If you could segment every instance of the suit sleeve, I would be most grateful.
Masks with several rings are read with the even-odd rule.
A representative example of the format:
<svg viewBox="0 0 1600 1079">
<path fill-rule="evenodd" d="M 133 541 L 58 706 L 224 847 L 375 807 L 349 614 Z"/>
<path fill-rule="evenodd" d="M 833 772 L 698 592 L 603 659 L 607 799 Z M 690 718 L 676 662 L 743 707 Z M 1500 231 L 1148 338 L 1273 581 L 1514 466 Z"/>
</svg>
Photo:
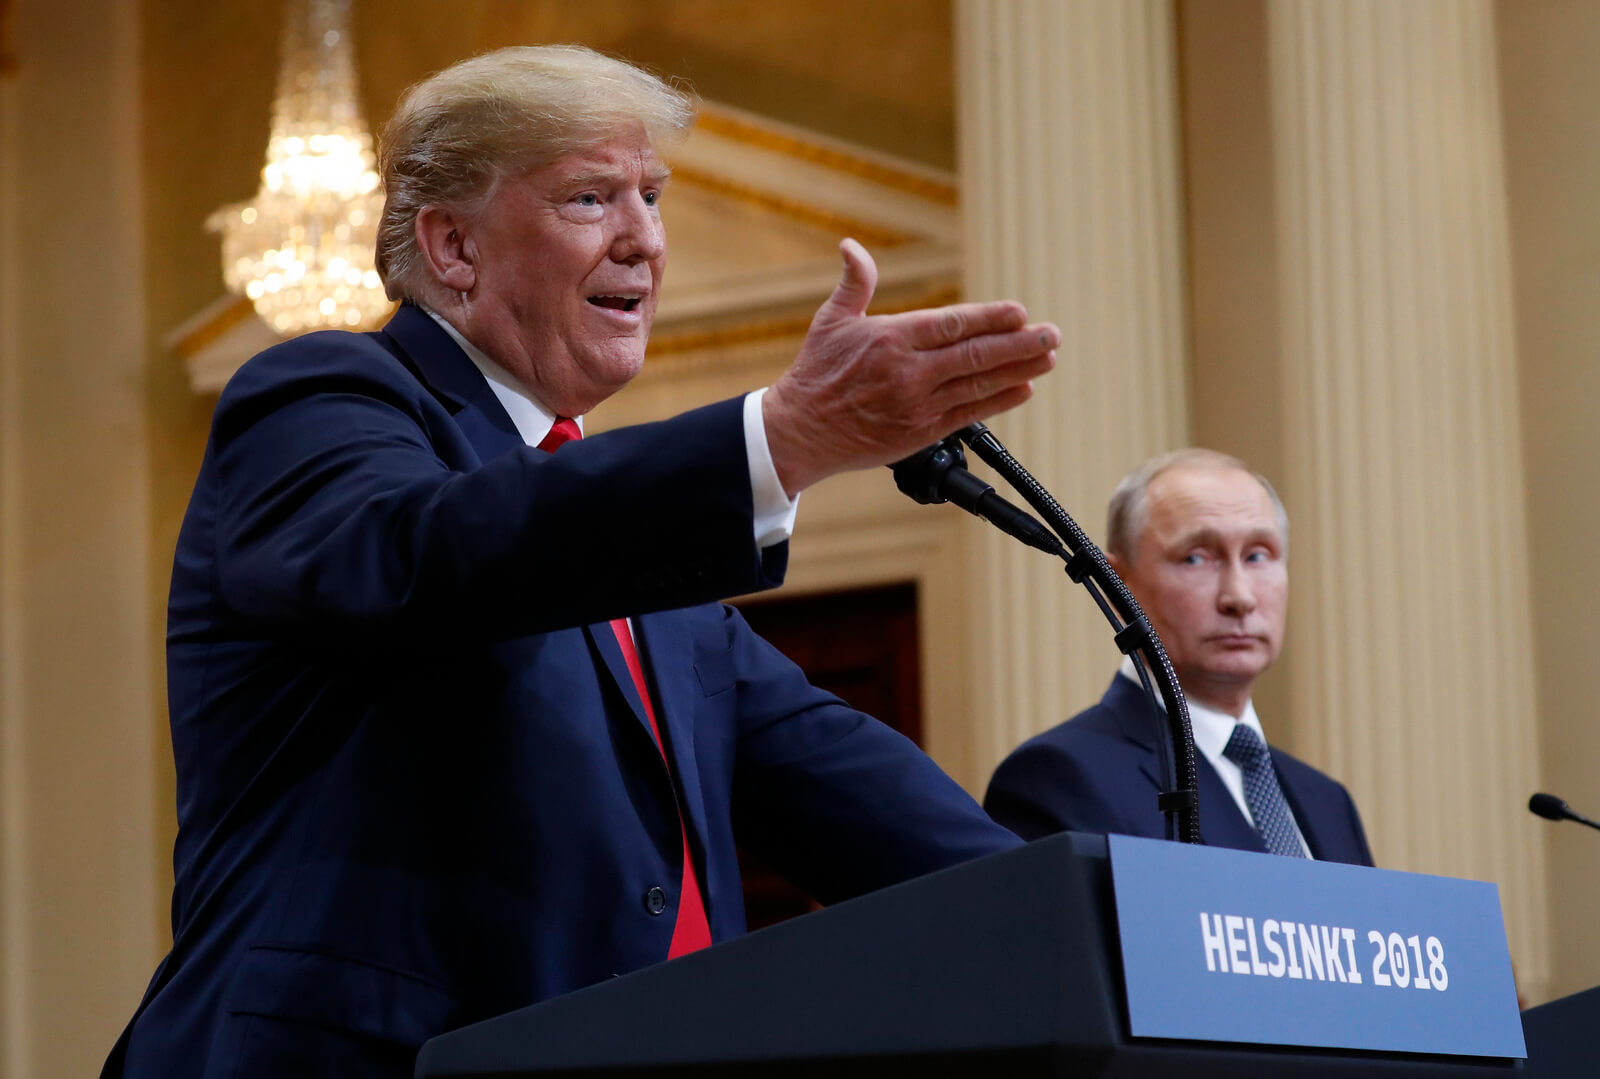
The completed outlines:
<svg viewBox="0 0 1600 1079">
<path fill-rule="evenodd" d="M 1128 795 L 1104 789 L 1106 776 L 1116 770 L 1103 766 L 1095 767 L 1068 748 L 1037 739 L 1018 748 L 999 766 L 987 789 L 983 805 L 992 818 L 1028 841 L 1064 831 L 1107 833 L 1143 834 L 1146 830 L 1124 816 L 1121 807 Z"/>
<path fill-rule="evenodd" d="M 1016 838 L 992 822 L 973 799 L 914 744 L 894 730 L 809 684 L 800 669 L 752 631 L 736 611 L 727 611 L 732 670 L 739 696 L 738 758 L 733 796 L 736 834 L 741 844 L 820 901 L 833 902 L 1017 845 Z"/>
<path fill-rule="evenodd" d="M 1371 867 L 1375 864 L 1357 807 L 1349 793 L 1341 783 L 1340 790 L 1343 797 L 1351 835 L 1356 848 L 1352 863 Z"/>
<path fill-rule="evenodd" d="M 742 403 L 738 399 L 659 423 L 599 435 L 551 456 L 523 446 L 480 463 L 444 408 L 378 345 L 351 335 L 328 335 L 247 370 L 219 403 L 211 441 L 216 586 L 232 612 L 263 623 L 311 627 L 331 639 L 393 644 L 521 634 L 691 603 L 772 585 L 784 552 L 766 556 L 752 542 L 749 482 L 742 448 Z"/>
</svg>

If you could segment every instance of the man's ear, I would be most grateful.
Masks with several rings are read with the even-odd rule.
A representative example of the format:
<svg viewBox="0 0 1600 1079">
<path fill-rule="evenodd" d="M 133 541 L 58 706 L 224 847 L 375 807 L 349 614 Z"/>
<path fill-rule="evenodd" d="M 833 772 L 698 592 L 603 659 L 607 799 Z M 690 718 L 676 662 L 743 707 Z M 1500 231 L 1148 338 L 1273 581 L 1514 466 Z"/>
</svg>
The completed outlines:
<svg viewBox="0 0 1600 1079">
<path fill-rule="evenodd" d="M 449 290 L 460 293 L 470 292 L 476 283 L 475 247 L 468 238 L 466 222 L 451 209 L 430 204 L 418 211 L 414 227 L 417 244 L 433 278 Z"/>
</svg>

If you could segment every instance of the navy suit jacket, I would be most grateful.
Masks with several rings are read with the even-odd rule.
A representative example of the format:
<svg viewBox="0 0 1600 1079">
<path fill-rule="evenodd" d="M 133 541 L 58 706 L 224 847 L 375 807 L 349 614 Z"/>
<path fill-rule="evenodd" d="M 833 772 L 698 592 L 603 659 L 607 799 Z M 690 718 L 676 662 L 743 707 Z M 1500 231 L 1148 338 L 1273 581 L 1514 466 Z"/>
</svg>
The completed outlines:
<svg viewBox="0 0 1600 1079">
<path fill-rule="evenodd" d="M 168 670 L 179 818 L 172 917 L 174 942 L 106 1070 L 127 1076 L 410 1075 L 416 1047 L 428 1036 L 665 959 L 683 877 L 679 803 L 716 940 L 745 931 L 735 841 L 824 901 L 844 898 L 1016 843 L 905 738 L 809 685 L 800 671 L 713 598 L 777 585 L 787 549 L 755 547 L 740 400 L 542 452 L 526 447 L 479 372 L 427 313 L 406 305 L 380 334 L 318 333 L 272 348 L 245 365 L 224 391 L 177 547 L 169 605 Z M 632 614 L 672 768 L 663 765 L 607 619 Z"/>
<path fill-rule="evenodd" d="M 1024 743 L 1003 761 L 991 780 L 983 805 L 993 818 L 1028 840 L 1067 830 L 1166 838 L 1166 822 L 1156 803 L 1162 784 L 1158 739 L 1164 738 L 1165 721 L 1137 684 L 1118 673 L 1098 704 Z M 1371 855 L 1357 809 L 1343 785 L 1278 748 L 1270 751 L 1283 791 L 1314 858 L 1372 866 Z M 1198 753 L 1196 763 L 1202 841 L 1208 845 L 1266 853 L 1265 845 L 1208 760 Z"/>
</svg>

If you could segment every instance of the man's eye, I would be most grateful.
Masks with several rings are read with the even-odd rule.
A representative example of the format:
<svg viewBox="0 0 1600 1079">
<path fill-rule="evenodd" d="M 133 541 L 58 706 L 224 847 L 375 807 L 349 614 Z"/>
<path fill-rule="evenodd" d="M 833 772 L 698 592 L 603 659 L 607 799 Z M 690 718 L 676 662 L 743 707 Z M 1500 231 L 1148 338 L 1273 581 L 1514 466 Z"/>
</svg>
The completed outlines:
<svg viewBox="0 0 1600 1079">
<path fill-rule="evenodd" d="M 595 193 L 588 192 L 577 196 L 575 200 L 578 205 L 589 207 L 598 205 L 599 199 Z"/>
<path fill-rule="evenodd" d="M 1205 556 L 1201 553 L 1195 552 L 1187 555 L 1183 558 L 1183 564 L 1190 565 L 1197 565 L 1202 564 L 1205 560 Z"/>
<path fill-rule="evenodd" d="M 660 191 L 650 191 L 644 193 L 643 198 L 647 206 L 654 206 L 658 204 L 660 197 Z"/>
</svg>

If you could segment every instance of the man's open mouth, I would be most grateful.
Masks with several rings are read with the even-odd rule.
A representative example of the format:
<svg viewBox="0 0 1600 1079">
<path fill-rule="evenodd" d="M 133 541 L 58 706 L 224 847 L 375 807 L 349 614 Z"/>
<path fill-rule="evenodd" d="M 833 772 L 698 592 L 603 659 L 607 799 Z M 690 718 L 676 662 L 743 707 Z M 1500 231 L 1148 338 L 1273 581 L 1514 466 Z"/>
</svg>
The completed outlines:
<svg viewBox="0 0 1600 1079">
<path fill-rule="evenodd" d="M 631 312 L 637 309 L 641 301 L 641 297 L 637 295 L 599 295 L 589 297 L 587 302 L 594 305 L 620 311 Z"/>
</svg>

